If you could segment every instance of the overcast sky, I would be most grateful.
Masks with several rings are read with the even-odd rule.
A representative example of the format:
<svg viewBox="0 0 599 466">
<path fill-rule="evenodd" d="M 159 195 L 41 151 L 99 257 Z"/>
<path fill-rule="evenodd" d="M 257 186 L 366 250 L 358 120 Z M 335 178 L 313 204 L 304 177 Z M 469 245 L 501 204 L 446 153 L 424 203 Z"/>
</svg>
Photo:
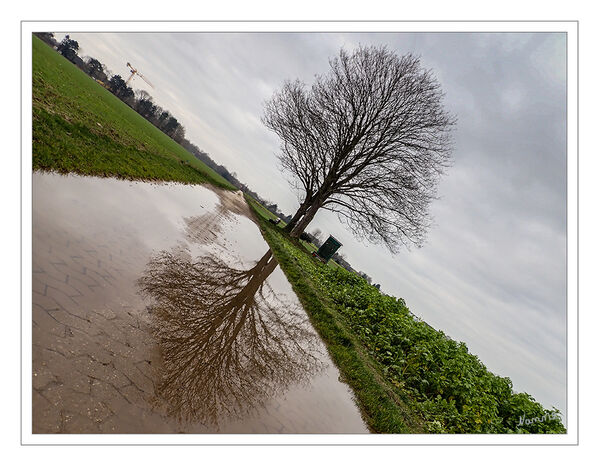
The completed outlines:
<svg viewBox="0 0 599 466">
<path fill-rule="evenodd" d="M 432 68 L 445 90 L 447 109 L 458 116 L 453 167 L 448 170 L 439 187 L 440 200 L 431 205 L 435 223 L 423 248 L 391 255 L 382 247 L 359 243 L 327 212 L 319 213 L 308 230 L 318 227 L 342 240 L 342 251 L 354 267 L 368 273 L 388 293 L 405 299 L 411 311 L 434 327 L 465 343 L 494 373 L 511 378 L 517 391 L 526 391 L 547 407 L 556 406 L 565 414 L 566 400 L 566 85 L 566 34 L 384 33 L 282 33 L 233 34 L 229 33 L 70 33 L 80 43 L 80 56 L 95 56 L 114 73 L 126 77 L 128 60 L 156 86 L 152 90 L 137 78 L 132 87 L 149 90 L 158 104 L 171 111 L 186 128 L 187 137 L 264 197 L 278 204 L 285 213 L 293 213 L 299 203 L 276 166 L 277 140 L 260 122 L 263 102 L 287 79 L 300 79 L 310 84 L 315 76 L 328 70 L 328 58 L 338 53 L 340 47 L 352 48 L 359 44 L 385 44 L 399 54 L 410 52 L 420 55 L 425 67 Z"/>
</svg>

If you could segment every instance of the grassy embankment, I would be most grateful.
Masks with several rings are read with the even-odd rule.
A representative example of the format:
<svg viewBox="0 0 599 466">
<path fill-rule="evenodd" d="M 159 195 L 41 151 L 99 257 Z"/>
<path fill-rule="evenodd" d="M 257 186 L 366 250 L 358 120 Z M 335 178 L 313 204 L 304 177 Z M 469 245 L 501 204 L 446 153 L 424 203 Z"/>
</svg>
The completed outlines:
<svg viewBox="0 0 599 466">
<path fill-rule="evenodd" d="M 312 258 L 296 240 L 290 238 L 279 228 L 268 222 L 268 212 L 250 198 L 246 198 L 255 211 L 263 234 L 315 327 L 326 344 L 333 360 L 348 384 L 352 387 L 358 404 L 368 425 L 373 432 L 407 433 L 427 432 L 436 433 L 565 433 L 561 420 L 554 419 L 558 410 L 546 410 L 527 393 L 513 393 L 511 380 L 492 374 L 475 355 L 470 354 L 465 344 L 453 340 L 413 316 L 402 299 L 384 295 L 362 278 L 339 267 L 331 268 Z M 521 416 L 531 421 L 520 426 Z"/>
<path fill-rule="evenodd" d="M 340 319 L 332 305 L 319 294 L 310 273 L 306 273 L 308 268 L 311 272 L 313 267 L 329 268 L 311 259 L 299 241 L 293 242 L 283 234 L 280 228 L 268 222 L 268 218 L 273 218 L 272 214 L 252 198 L 245 196 L 256 215 L 264 237 L 293 287 L 302 304 L 307 311 L 314 326 L 326 344 L 330 354 L 346 381 L 353 389 L 364 418 L 372 432 L 424 432 L 424 420 L 412 413 L 411 400 L 388 384 L 380 377 L 381 369 L 376 362 L 368 358 L 355 336 Z"/>
<path fill-rule="evenodd" d="M 72 172 L 85 175 L 107 176 L 131 179 L 176 181 L 186 183 L 209 183 L 228 189 L 236 189 L 231 184 L 154 126 L 34 35 L 33 47 L 33 169 L 50 170 L 62 173 Z"/>
</svg>

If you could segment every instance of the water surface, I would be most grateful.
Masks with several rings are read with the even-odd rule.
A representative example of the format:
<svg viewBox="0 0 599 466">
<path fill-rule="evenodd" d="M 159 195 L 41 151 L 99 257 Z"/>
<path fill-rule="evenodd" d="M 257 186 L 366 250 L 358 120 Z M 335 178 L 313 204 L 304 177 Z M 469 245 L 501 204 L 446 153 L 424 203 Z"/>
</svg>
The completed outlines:
<svg viewBox="0 0 599 466">
<path fill-rule="evenodd" d="M 35 172 L 33 182 L 33 433 L 96 433 L 367 433 L 348 386 L 338 380 L 340 376 L 254 222 L 241 194 L 171 183 L 146 183 Z"/>
</svg>

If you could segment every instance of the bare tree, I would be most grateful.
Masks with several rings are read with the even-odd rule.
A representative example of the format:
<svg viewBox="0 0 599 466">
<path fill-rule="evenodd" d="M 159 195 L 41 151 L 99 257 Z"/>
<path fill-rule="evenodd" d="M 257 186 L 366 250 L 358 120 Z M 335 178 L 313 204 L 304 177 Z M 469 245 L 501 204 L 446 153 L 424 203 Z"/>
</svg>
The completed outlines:
<svg viewBox="0 0 599 466">
<path fill-rule="evenodd" d="M 445 111 L 442 104 L 443 94 L 439 83 L 431 71 L 421 67 L 419 58 L 409 54 L 399 57 L 385 47 L 361 47 L 350 54 L 341 49 L 339 56 L 330 61 L 330 72 L 324 76 L 318 76 L 310 89 L 298 81 L 288 81 L 265 105 L 263 123 L 281 138 L 279 159 L 282 168 L 293 176 L 293 186 L 300 191 L 303 200 L 286 228 L 295 238 L 301 234 L 320 208 L 336 212 L 341 220 L 348 225 L 354 234 L 375 243 L 383 243 L 394 253 L 400 245 L 422 244 L 428 224 L 428 205 L 435 197 L 438 179 L 450 162 L 451 131 L 456 119 Z"/>
<path fill-rule="evenodd" d="M 139 89 L 134 91 L 136 99 L 139 101 L 146 100 L 152 101 L 153 98 L 152 97 L 146 90 L 141 90 Z"/>
</svg>

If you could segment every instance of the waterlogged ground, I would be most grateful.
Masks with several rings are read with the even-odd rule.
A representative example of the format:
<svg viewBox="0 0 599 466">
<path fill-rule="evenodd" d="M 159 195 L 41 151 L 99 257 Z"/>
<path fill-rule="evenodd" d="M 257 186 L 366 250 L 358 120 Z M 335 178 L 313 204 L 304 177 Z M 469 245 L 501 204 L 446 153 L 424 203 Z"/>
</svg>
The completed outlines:
<svg viewBox="0 0 599 466">
<path fill-rule="evenodd" d="M 35 172 L 33 176 L 33 433 L 367 433 L 348 386 L 339 381 L 339 375 L 253 221 L 240 194 L 175 184 L 154 184 Z"/>
</svg>

